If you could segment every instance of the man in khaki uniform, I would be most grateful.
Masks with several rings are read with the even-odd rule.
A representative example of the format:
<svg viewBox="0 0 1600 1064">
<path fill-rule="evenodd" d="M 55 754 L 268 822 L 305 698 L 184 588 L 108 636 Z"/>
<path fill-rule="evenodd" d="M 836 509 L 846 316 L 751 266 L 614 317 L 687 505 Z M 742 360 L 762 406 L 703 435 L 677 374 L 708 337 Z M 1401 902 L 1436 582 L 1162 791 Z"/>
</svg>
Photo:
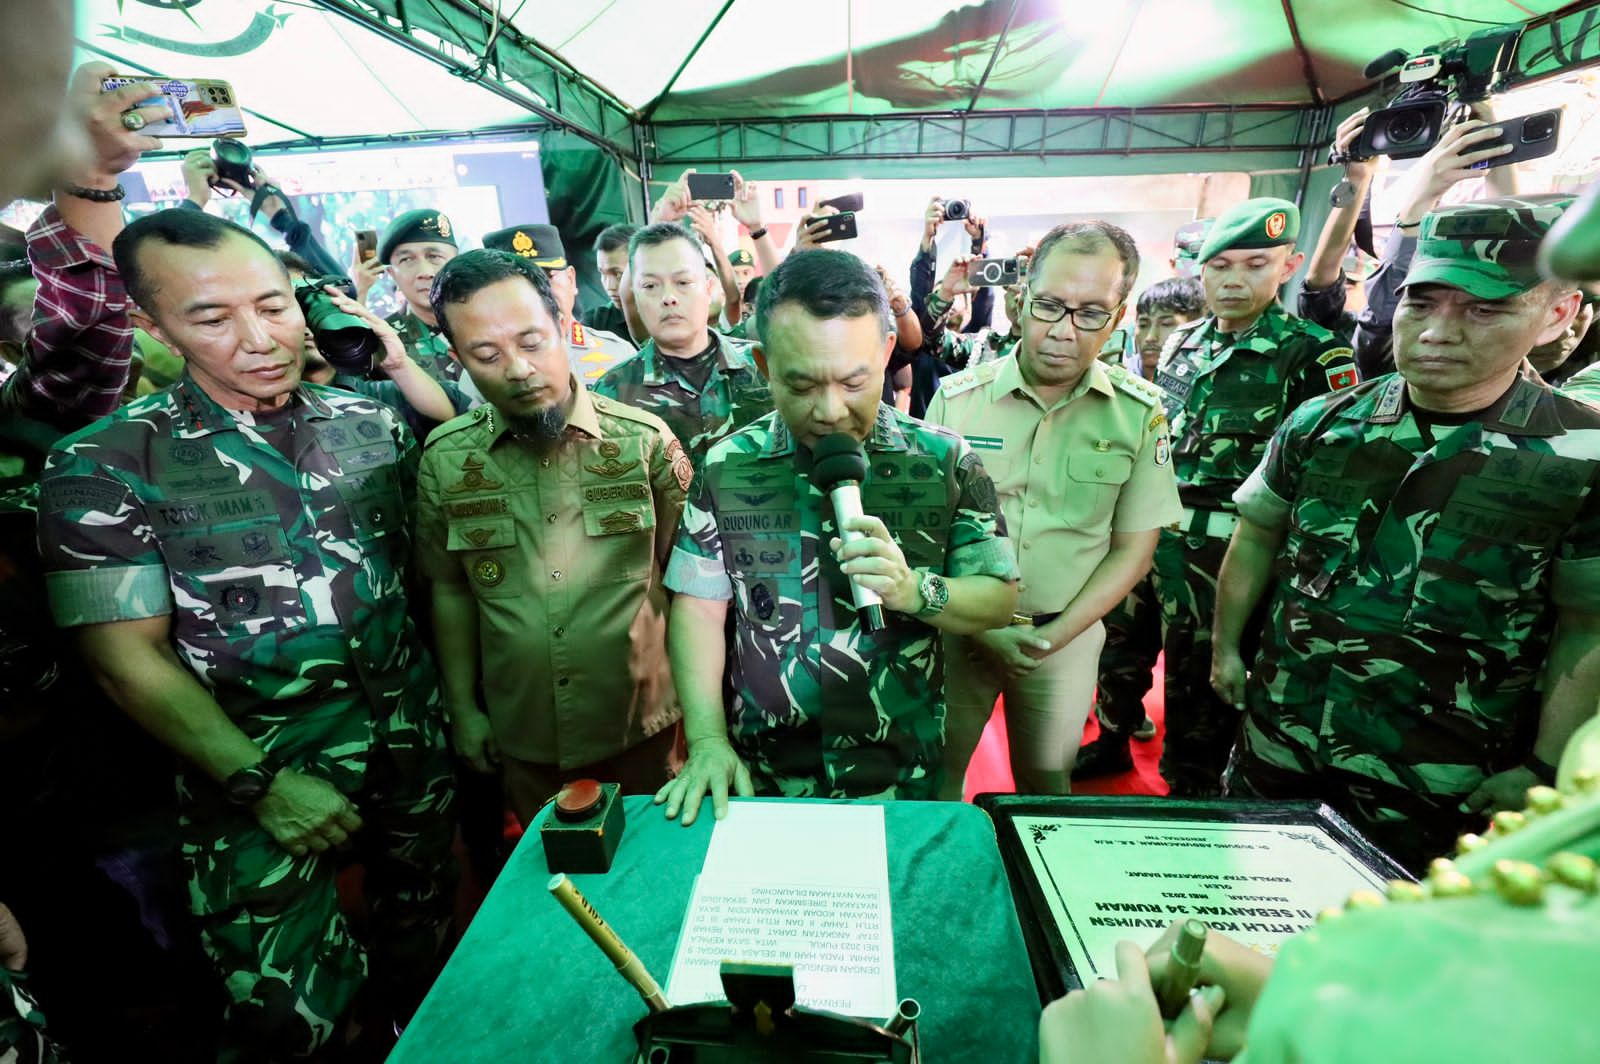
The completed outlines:
<svg viewBox="0 0 1600 1064">
<path fill-rule="evenodd" d="M 1132 237 L 1116 226 L 1097 221 L 1057 226 L 1038 245 L 1025 292 L 1021 340 L 1013 354 L 946 378 L 927 411 L 928 421 L 955 429 L 978 451 L 993 478 L 1022 572 L 1018 613 L 1010 627 L 950 640 L 947 655 L 963 654 L 972 667 L 948 670 L 945 775 L 941 797 L 960 799 L 966 767 L 998 695 L 1004 696 L 1013 772 L 1019 793 L 1069 793 L 1071 769 L 1094 691 L 1104 633 L 1100 618 L 1119 603 L 1149 568 L 1160 529 L 1181 516 L 1160 389 L 1096 357 L 1121 318 L 1140 263 Z"/>
<path fill-rule="evenodd" d="M 670 553 L 691 475 L 690 462 L 672 432 L 655 416 L 587 392 L 571 371 L 557 303 L 545 273 L 528 258 L 488 250 L 465 253 L 442 270 L 434 289 L 436 312 L 457 356 L 489 404 L 443 425 L 431 435 L 419 475 L 418 553 L 424 572 L 432 579 L 435 632 L 452 740 L 458 754 L 481 773 L 499 763 L 511 807 L 525 825 L 565 781 L 585 776 L 620 783 L 625 793 L 653 793 L 667 781 L 680 718 L 666 654 L 663 564 Z"/>
</svg>

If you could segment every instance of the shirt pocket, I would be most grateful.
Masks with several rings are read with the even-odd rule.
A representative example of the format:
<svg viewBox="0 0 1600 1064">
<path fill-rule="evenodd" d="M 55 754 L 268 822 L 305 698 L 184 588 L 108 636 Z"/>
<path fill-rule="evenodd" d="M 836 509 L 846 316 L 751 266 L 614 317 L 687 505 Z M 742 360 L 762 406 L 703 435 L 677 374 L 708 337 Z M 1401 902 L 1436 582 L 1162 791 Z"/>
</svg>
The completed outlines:
<svg viewBox="0 0 1600 1064">
<path fill-rule="evenodd" d="M 1109 525 L 1121 488 L 1130 479 L 1134 466 L 1134 458 L 1129 454 L 1091 451 L 1069 455 L 1066 464 L 1067 483 L 1062 520 L 1073 527 Z"/>
<path fill-rule="evenodd" d="M 162 545 L 180 614 L 214 626 L 226 634 L 257 634 L 304 626 L 307 618 L 286 530 L 274 519 L 223 523 L 163 537 Z"/>
<path fill-rule="evenodd" d="M 1550 603 L 1546 583 L 1552 551 L 1559 538 L 1559 528 L 1507 514 L 1472 531 L 1441 518 L 1427 536 L 1417 562 L 1416 580 L 1406 621 L 1407 625 L 1459 639 L 1462 632 L 1476 633 L 1491 643 L 1519 643 L 1533 634 Z"/>
<path fill-rule="evenodd" d="M 648 497 L 641 499 L 583 504 L 583 518 L 588 550 L 603 552 L 603 561 L 589 566 L 589 585 L 596 586 L 645 581 L 650 575 L 655 546 L 655 514 L 652 501 Z"/>
<path fill-rule="evenodd" d="M 517 536 L 514 518 L 510 515 L 469 518 L 450 522 L 447 529 L 446 550 L 459 562 L 475 597 L 487 599 L 510 597 L 525 593 L 527 584 L 524 566 L 528 563 L 523 551 L 517 550 Z"/>
</svg>

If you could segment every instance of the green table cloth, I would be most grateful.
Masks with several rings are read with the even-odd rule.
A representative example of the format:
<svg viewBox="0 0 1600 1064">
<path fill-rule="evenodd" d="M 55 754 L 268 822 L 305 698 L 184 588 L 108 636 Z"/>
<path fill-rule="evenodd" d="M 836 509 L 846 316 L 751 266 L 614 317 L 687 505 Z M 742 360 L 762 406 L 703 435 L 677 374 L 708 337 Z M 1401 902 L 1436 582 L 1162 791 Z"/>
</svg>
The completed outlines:
<svg viewBox="0 0 1600 1064">
<path fill-rule="evenodd" d="M 545 889 L 550 875 L 537 831 L 526 834 L 390 1058 L 390 1064 L 561 1062 L 565 1064 L 624 1064 L 635 1051 L 631 1025 L 645 1014 L 645 1004 Z M 922 1003 L 921 1042 L 925 1061 L 1001 1064 L 1036 1060 L 1039 1001 L 991 822 L 983 812 L 967 804 L 926 802 L 884 802 L 898 994 Z M 573 875 L 573 882 L 665 988 L 680 927 L 710 840 L 713 822 L 709 798 L 692 828 L 667 820 L 647 796 L 624 798 L 628 828 L 608 875 Z"/>
</svg>

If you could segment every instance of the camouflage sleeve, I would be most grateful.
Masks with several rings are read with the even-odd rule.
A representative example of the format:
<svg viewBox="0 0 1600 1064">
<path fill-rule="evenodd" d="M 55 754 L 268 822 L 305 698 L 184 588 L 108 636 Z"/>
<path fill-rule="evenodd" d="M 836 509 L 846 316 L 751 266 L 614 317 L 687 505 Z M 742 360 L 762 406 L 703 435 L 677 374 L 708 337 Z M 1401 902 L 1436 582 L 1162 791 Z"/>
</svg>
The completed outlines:
<svg viewBox="0 0 1600 1064">
<path fill-rule="evenodd" d="M 689 488 L 674 547 L 664 575 L 664 585 L 674 592 L 704 599 L 727 601 L 733 598 L 732 584 L 725 565 L 720 535 L 713 516 L 714 503 L 702 471 L 696 470 Z"/>
<path fill-rule="evenodd" d="M 1300 340 L 1308 348 L 1290 388 L 1288 410 L 1292 411 L 1311 398 L 1355 386 L 1359 381 L 1353 350 L 1346 341 L 1334 336 L 1323 339 L 1307 335 Z"/>
<path fill-rule="evenodd" d="M 650 460 L 650 475 L 656 518 L 656 554 L 664 569 L 670 560 L 689 489 L 693 481 L 694 469 L 686 451 L 670 429 L 663 428 L 653 439 Z"/>
<path fill-rule="evenodd" d="M 1165 415 L 1158 408 L 1148 412 L 1147 425 L 1141 447 L 1134 460 L 1133 472 L 1119 493 L 1112 519 L 1111 530 L 1118 533 L 1151 531 L 1180 521 L 1182 514 L 1171 457 L 1169 428 Z"/>
<path fill-rule="evenodd" d="M 1301 467 L 1295 445 L 1298 416 L 1292 415 L 1276 431 L 1260 464 L 1234 493 L 1233 498 L 1240 514 L 1252 523 L 1271 529 L 1286 528 L 1296 491 L 1295 473 Z"/>
<path fill-rule="evenodd" d="M 61 628 L 170 615 L 174 607 L 168 572 L 144 507 L 130 486 L 105 467 L 76 453 L 57 451 L 50 454 L 41 482 L 38 534 L 39 549 L 53 616 Z"/>
<path fill-rule="evenodd" d="M 949 533 L 944 575 L 952 578 L 970 575 L 989 575 L 1008 582 L 1020 579 L 1012 546 L 1006 537 L 1004 521 L 993 480 L 984 468 L 980 456 L 963 440 L 959 440 L 957 450 L 956 480 L 959 494 Z"/>
<path fill-rule="evenodd" d="M 430 450 L 423 453 L 417 480 L 416 528 L 414 537 L 417 562 L 423 576 L 435 582 L 453 584 L 466 584 L 465 576 L 447 550 L 447 524 L 442 505 L 442 494 L 434 456 L 439 452 Z"/>
</svg>

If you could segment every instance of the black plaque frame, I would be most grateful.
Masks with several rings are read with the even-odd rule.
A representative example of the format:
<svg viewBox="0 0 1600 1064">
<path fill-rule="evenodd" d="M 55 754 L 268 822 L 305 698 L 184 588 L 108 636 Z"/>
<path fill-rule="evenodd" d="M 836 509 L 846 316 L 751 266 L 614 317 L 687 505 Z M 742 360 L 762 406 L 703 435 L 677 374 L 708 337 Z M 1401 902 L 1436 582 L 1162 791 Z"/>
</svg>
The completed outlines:
<svg viewBox="0 0 1600 1064">
<path fill-rule="evenodd" d="M 1015 817 L 1052 817 L 1064 820 L 1116 818 L 1315 827 L 1341 845 L 1349 858 L 1384 880 L 1413 878 L 1326 804 L 1309 801 L 1277 802 L 1222 800 L 1184 800 L 1154 797 L 1081 796 L 1049 796 L 984 793 L 973 799 L 992 819 L 1041 1001 L 1048 1002 L 1084 984 L 1069 954 L 1061 929 L 1055 925 L 1042 885 L 1032 869 Z"/>
</svg>

